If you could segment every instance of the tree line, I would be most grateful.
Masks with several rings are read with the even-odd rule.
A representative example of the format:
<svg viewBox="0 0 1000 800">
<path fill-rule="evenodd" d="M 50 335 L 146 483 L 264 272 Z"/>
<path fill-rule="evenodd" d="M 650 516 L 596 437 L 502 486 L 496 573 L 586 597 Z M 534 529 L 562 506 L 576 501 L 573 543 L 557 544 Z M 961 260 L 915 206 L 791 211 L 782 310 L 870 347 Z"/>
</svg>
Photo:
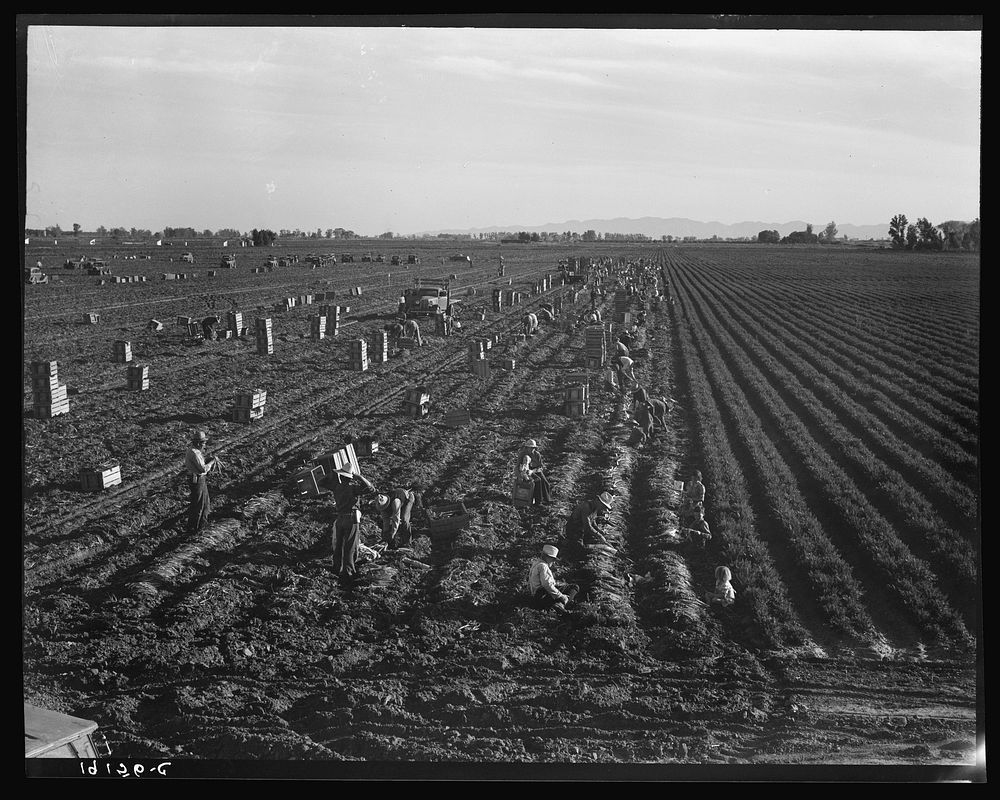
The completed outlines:
<svg viewBox="0 0 1000 800">
<path fill-rule="evenodd" d="M 890 222 L 889 235 L 893 249 L 920 250 L 959 250 L 980 251 L 980 221 L 978 217 L 971 223 L 959 221 L 948 221 L 936 226 L 925 218 L 918 218 L 915 224 L 910 224 L 905 214 L 896 214 Z"/>
</svg>

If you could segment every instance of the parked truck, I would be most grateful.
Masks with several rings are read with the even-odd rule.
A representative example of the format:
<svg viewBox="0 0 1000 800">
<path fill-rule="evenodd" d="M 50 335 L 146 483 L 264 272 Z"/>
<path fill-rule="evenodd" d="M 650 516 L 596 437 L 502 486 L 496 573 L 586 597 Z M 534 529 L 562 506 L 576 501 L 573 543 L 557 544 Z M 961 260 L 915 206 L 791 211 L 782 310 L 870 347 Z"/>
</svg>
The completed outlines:
<svg viewBox="0 0 1000 800">
<path fill-rule="evenodd" d="M 435 316 L 452 312 L 454 308 L 460 301 L 451 299 L 451 290 L 446 286 L 422 286 L 418 284 L 412 288 L 405 289 L 399 305 L 399 313 L 408 317 L 415 316 Z"/>
</svg>

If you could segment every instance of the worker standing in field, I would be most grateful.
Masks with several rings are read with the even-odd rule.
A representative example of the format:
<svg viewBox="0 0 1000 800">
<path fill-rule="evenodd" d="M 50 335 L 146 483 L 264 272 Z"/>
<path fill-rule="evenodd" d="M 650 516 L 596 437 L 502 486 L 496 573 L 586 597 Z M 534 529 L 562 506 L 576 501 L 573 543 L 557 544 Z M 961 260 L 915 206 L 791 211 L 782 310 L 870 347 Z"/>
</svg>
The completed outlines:
<svg viewBox="0 0 1000 800">
<path fill-rule="evenodd" d="M 410 546 L 412 537 L 411 515 L 416 499 L 416 493 L 409 489 L 395 489 L 386 494 L 380 494 L 376 496 L 375 506 L 381 517 L 383 539 L 391 550 Z"/>
<path fill-rule="evenodd" d="M 217 457 L 206 461 L 204 457 L 204 449 L 208 439 L 207 433 L 203 430 L 197 430 L 193 436 L 191 444 L 185 455 L 185 469 L 190 489 L 189 505 L 186 530 L 188 534 L 196 534 L 207 525 L 211 508 L 206 476 L 217 466 L 222 466 Z"/>
<path fill-rule="evenodd" d="M 705 495 L 705 488 L 702 482 L 702 476 L 700 470 L 695 470 L 692 474 L 692 478 L 685 486 L 683 500 L 680 511 L 681 517 L 691 517 L 696 516 L 695 511 L 698 504 L 704 505 Z"/>
<path fill-rule="evenodd" d="M 362 497 L 375 493 L 375 487 L 362 475 L 338 470 L 335 474 L 338 481 L 335 485 L 332 492 L 335 508 L 335 517 L 332 535 L 334 566 L 342 584 L 351 584 L 357 578 L 356 559 L 359 540 L 361 519 L 360 502 Z"/>
<path fill-rule="evenodd" d="M 416 346 L 423 346 L 423 341 L 422 339 L 419 325 L 415 319 L 407 319 L 403 325 L 403 330 L 405 336 L 413 339 Z"/>
<path fill-rule="evenodd" d="M 528 581 L 528 589 L 531 607 L 541 610 L 554 607 L 561 611 L 566 611 L 565 606 L 574 599 L 579 590 L 577 584 L 556 584 L 552 570 L 552 566 L 558 558 L 559 549 L 551 545 L 544 545 L 539 556 L 532 564 L 529 570 Z"/>
<path fill-rule="evenodd" d="M 596 524 L 597 518 L 600 513 L 611 508 L 612 497 L 609 493 L 605 492 L 593 499 L 581 501 L 574 509 L 567 521 L 564 531 L 565 540 L 569 543 L 578 545 L 599 544 L 607 544 L 607 540 Z"/>
</svg>

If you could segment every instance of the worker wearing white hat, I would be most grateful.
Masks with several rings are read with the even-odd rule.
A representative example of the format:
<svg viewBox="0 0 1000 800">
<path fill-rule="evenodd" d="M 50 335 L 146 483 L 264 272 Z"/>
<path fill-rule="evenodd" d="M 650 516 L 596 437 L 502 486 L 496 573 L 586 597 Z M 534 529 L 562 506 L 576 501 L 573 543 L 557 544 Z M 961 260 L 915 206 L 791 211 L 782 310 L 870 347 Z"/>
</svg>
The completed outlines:
<svg viewBox="0 0 1000 800">
<path fill-rule="evenodd" d="M 558 558 L 559 550 L 553 545 L 544 545 L 538 558 L 533 562 L 529 571 L 528 582 L 528 588 L 532 607 L 542 609 L 554 606 L 561 610 L 565 610 L 565 604 L 573 600 L 579 590 L 578 586 L 574 584 L 556 584 L 552 570 L 552 566 Z"/>
<path fill-rule="evenodd" d="M 381 518 L 383 538 L 389 548 L 394 550 L 401 546 L 406 548 L 410 544 L 412 535 L 411 520 L 411 512 L 416 500 L 416 495 L 411 489 L 398 489 L 378 494 L 375 501 L 375 506 Z"/>
<path fill-rule="evenodd" d="M 343 583 L 349 583 L 355 580 L 357 574 L 356 559 L 361 523 L 360 498 L 375 493 L 375 487 L 361 474 L 339 469 L 333 476 L 336 481 L 332 492 L 336 510 L 336 515 L 333 530 L 333 548 L 334 568 Z"/>
<path fill-rule="evenodd" d="M 207 484 L 207 475 L 214 467 L 222 465 L 215 457 L 206 462 L 203 452 L 208 439 L 207 433 L 203 430 L 196 430 L 193 435 L 191 445 L 185 456 L 185 470 L 187 474 L 190 491 L 189 505 L 187 519 L 187 533 L 195 534 L 207 525 L 211 507 Z"/>
<path fill-rule="evenodd" d="M 544 464 L 537 441 L 533 439 L 528 439 L 519 451 L 517 458 L 517 469 L 522 480 L 530 480 L 533 484 L 533 493 L 532 500 L 535 505 L 547 505 L 551 500 L 551 486 L 544 472 Z"/>
<path fill-rule="evenodd" d="M 611 508 L 613 498 L 609 493 L 603 492 L 597 498 L 581 501 L 574 509 L 565 526 L 565 537 L 567 542 L 587 544 L 607 544 L 607 540 L 596 525 L 596 519 L 599 514 Z"/>
</svg>

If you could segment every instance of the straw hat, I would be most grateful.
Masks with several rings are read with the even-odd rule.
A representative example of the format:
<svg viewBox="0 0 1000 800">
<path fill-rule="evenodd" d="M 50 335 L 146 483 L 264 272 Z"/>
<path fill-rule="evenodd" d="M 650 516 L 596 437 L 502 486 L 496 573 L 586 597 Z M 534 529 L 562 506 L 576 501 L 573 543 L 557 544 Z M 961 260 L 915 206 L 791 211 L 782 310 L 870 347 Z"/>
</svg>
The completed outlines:
<svg viewBox="0 0 1000 800">
<path fill-rule="evenodd" d="M 528 448 L 534 448 L 538 447 L 537 441 L 534 439 L 530 439 L 526 441 L 524 446 Z"/>
<path fill-rule="evenodd" d="M 382 509 L 386 507 L 389 503 L 389 499 L 387 495 L 383 494 L 378 494 L 376 498 L 375 504 L 378 509 Z"/>
<path fill-rule="evenodd" d="M 613 497 L 607 492 L 602 492 L 598 497 L 598 502 L 602 504 L 605 508 L 610 509 L 613 501 Z"/>
<path fill-rule="evenodd" d="M 547 556 L 554 559 L 558 559 L 558 548 L 552 545 L 544 545 L 542 548 L 542 555 Z"/>
<path fill-rule="evenodd" d="M 198 430 L 193 434 L 192 441 L 196 443 L 203 443 L 207 441 L 208 437 L 207 433 L 203 430 Z"/>
</svg>

